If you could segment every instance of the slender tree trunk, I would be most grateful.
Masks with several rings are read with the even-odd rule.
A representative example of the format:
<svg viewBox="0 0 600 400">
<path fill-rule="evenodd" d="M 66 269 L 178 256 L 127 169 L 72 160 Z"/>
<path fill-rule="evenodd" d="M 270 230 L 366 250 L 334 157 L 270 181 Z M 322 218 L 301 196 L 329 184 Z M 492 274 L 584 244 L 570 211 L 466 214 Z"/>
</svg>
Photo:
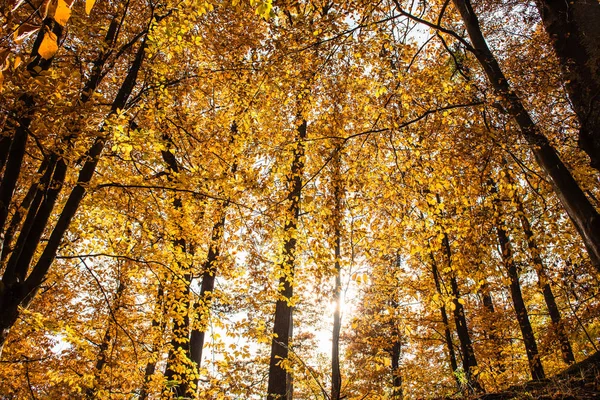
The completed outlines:
<svg viewBox="0 0 600 400">
<path fill-rule="evenodd" d="M 402 377 L 400 367 L 400 363 L 402 347 L 400 340 L 394 340 L 391 351 L 391 358 L 392 380 L 393 387 L 392 392 L 392 400 L 403 400 Z"/>
<path fill-rule="evenodd" d="M 302 181 L 304 149 L 303 141 L 306 137 L 307 124 L 304 120 L 298 128 L 298 133 L 294 151 L 294 157 L 287 181 L 289 192 L 287 198 L 288 206 L 286 222 L 284 226 L 285 239 L 281 264 L 276 267 L 279 275 L 278 296 L 276 307 L 274 323 L 274 337 L 272 341 L 268 380 L 267 400 L 291 400 L 291 390 L 290 385 L 291 377 L 286 368 L 289 352 L 289 341 L 293 326 L 292 307 L 289 303 L 293 295 L 293 287 L 295 256 L 297 237 L 297 230 L 300 208 L 300 200 L 302 188 Z"/>
<path fill-rule="evenodd" d="M 567 91 L 580 124 L 579 143 L 580 148 L 588 154 L 593 168 L 600 170 L 600 23 L 600 4 L 593 0 L 535 0 L 544 25 L 559 60 Z"/>
<path fill-rule="evenodd" d="M 342 208 L 343 192 L 341 169 L 341 158 L 340 149 L 338 148 L 334 157 L 333 174 L 333 184 L 334 208 L 333 212 L 334 224 L 334 258 L 335 278 L 334 293 L 333 300 L 335 305 L 333 322 L 332 345 L 331 377 L 332 381 L 331 396 L 331 400 L 340 400 L 342 380 L 340 368 L 340 357 L 339 352 L 341 325 L 341 306 L 342 296 L 341 273 L 341 235 L 343 212 Z"/>
<path fill-rule="evenodd" d="M 176 283 L 172 296 L 174 297 L 172 307 L 176 314 L 173 319 L 171 346 L 168 356 L 165 372 L 165 377 L 167 381 L 171 383 L 171 393 L 177 397 L 184 397 L 192 394 L 189 383 L 194 373 L 193 367 L 189 357 L 190 353 L 190 320 L 189 316 L 190 304 L 190 291 L 191 275 L 188 273 L 182 276 L 180 281 Z"/>
<path fill-rule="evenodd" d="M 226 206 L 223 206 L 222 214 L 219 219 L 214 225 L 212 229 L 211 242 L 206 261 L 203 268 L 202 283 L 198 302 L 196 315 L 198 319 L 191 333 L 190 340 L 190 358 L 198 370 L 201 364 L 203 347 L 208 323 L 207 318 L 208 314 L 205 310 L 210 309 L 212 301 L 212 293 L 214 289 L 221 243 L 223 236 L 223 232 L 226 219 Z M 193 384 L 197 387 L 199 375 L 197 374 Z"/>
<path fill-rule="evenodd" d="M 341 320 L 341 270 L 339 258 L 340 256 L 341 239 L 339 230 L 336 228 L 335 255 L 336 259 L 335 264 L 336 271 L 334 293 L 334 302 L 335 306 L 334 315 L 332 341 L 332 383 L 331 400 L 340 400 L 342 379 L 341 376 L 340 365 L 339 348 L 340 342 Z"/>
<path fill-rule="evenodd" d="M 522 335 L 528 359 L 530 370 L 533 380 L 540 380 L 545 378 L 544 370 L 540 359 L 534 334 L 522 295 L 517 268 L 514 261 L 512 250 L 509 238 L 506 232 L 506 226 L 500 216 L 496 218 L 496 229 L 502 255 L 502 259 L 508 274 L 510 282 L 510 289 L 513 305 Z M 501 211 L 496 198 L 494 209 L 500 215 Z"/>
<path fill-rule="evenodd" d="M 463 369 L 466 375 L 469 391 L 482 392 L 482 388 L 473 372 L 477 365 L 477 361 L 474 352 L 468 328 L 463 305 L 460 301 L 460 294 L 456 278 L 452 272 L 451 281 L 451 287 L 453 298 L 454 309 L 453 311 L 455 323 L 461 347 L 461 351 L 463 356 Z M 442 241 L 443 250 L 446 257 L 447 267 L 452 270 L 452 255 L 447 234 L 445 232 Z"/>
<path fill-rule="evenodd" d="M 444 337 L 448 352 L 449 360 L 453 375 L 456 381 L 458 389 L 461 390 L 461 383 L 457 375 L 458 366 L 453 343 L 452 338 L 449 321 L 446 310 L 445 305 L 441 304 L 440 311 L 444 328 Z M 441 299 L 443 295 L 441 288 L 441 285 L 438 268 L 432 253 L 430 253 L 430 256 L 432 264 L 432 272 L 437 292 Z"/>
<path fill-rule="evenodd" d="M 228 202 L 223 202 L 221 206 L 221 213 L 217 222 L 213 225 L 210 244 L 206 262 L 204 264 L 201 287 L 198 301 L 195 307 L 194 313 L 196 320 L 191 332 L 190 339 L 190 358 L 195 365 L 196 370 L 199 371 L 202 359 L 202 354 L 205 338 L 205 333 L 207 328 L 209 312 L 204 310 L 210 310 L 217 272 L 218 272 L 218 260 L 219 259 L 227 213 Z M 230 143 L 233 144 L 238 131 L 236 122 L 234 121 L 231 126 L 231 136 Z M 230 172 L 232 176 L 236 173 L 238 167 L 237 160 L 232 164 Z M 199 375 L 197 374 L 193 383 L 197 389 Z"/>
<path fill-rule="evenodd" d="M 589 201 L 546 137 L 542 135 L 507 80 L 494 56 L 490 50 L 481 31 L 478 19 L 472 8 L 470 0 L 452 0 L 462 18 L 473 46 L 472 51 L 482 66 L 488 79 L 496 92 L 501 98 L 507 113 L 513 118 L 520 128 L 523 137 L 527 142 L 539 166 L 549 178 L 558 197 L 581 237 L 586 247 L 593 265 L 600 271 L 600 217 L 595 209 Z"/>
<path fill-rule="evenodd" d="M 485 320 L 489 322 L 490 325 L 489 332 L 484 333 L 489 339 L 495 351 L 495 355 L 500 372 L 504 372 L 505 368 L 503 360 L 501 345 L 499 338 L 497 334 L 498 327 L 496 323 L 497 318 L 492 296 L 489 289 L 489 286 L 486 281 L 480 288 L 480 294 L 482 298 L 482 301 L 486 314 Z"/>
<path fill-rule="evenodd" d="M 559 341 L 563 360 L 568 365 L 575 363 L 575 359 L 569 339 L 562 322 L 560 312 L 550 285 L 550 281 L 547 275 L 545 266 L 540 254 L 529 220 L 526 215 L 523 204 L 517 195 L 514 195 L 512 199 L 516 205 L 519 218 L 528 246 L 536 273 L 538 277 L 538 284 L 543 294 L 547 306 L 554 330 Z M 508 171 L 506 171 L 509 182 L 512 183 L 512 179 Z"/>
<path fill-rule="evenodd" d="M 196 375 L 190 356 L 190 309 L 191 305 L 190 288 L 192 281 L 191 265 L 178 263 L 178 265 L 183 271 L 182 275 L 173 274 L 173 285 L 171 311 L 175 313 L 173 320 L 171 346 L 168 356 L 165 372 L 165 378 L 172 384 L 171 391 L 177 397 L 183 397 L 195 393 L 190 387 L 190 381 L 194 380 Z M 178 173 L 180 169 L 178 162 L 174 154 L 167 150 L 160 152 L 168 170 L 168 180 L 173 181 L 173 175 Z M 189 249 L 180 226 L 178 236 L 172 240 L 174 248 L 180 249 L 182 253 L 187 253 Z M 183 203 L 178 194 L 172 201 L 172 205 L 175 210 L 182 209 Z M 170 144 L 170 138 L 166 138 Z"/>
</svg>

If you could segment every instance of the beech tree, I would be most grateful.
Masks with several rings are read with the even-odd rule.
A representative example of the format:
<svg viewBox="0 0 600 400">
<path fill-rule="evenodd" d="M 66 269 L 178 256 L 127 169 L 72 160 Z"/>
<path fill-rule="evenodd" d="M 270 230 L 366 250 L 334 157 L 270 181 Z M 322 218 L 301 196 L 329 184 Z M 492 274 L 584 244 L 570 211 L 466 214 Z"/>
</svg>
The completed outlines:
<svg viewBox="0 0 600 400">
<path fill-rule="evenodd" d="M 595 118 L 596 50 L 595 4 L 554 2 L 384 1 L 155 1 L 31 0 L 0 4 L 0 274 L 0 397 L 13 398 L 366 399 L 403 399 L 491 394 L 561 373 L 565 368 L 596 353 L 600 320 L 597 155 Z"/>
</svg>

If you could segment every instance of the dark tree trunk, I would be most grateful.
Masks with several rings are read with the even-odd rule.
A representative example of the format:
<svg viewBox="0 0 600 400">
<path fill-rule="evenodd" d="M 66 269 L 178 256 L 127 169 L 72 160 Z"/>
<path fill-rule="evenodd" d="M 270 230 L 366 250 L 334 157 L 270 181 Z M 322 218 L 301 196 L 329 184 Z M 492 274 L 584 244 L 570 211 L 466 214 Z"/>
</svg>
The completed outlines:
<svg viewBox="0 0 600 400">
<path fill-rule="evenodd" d="M 600 171 L 600 23 L 600 4 L 594 0 L 574 0 L 570 1 L 554 0 L 536 0 L 544 26 L 551 40 L 554 50 L 558 57 L 567 91 L 580 124 L 579 145 L 590 157 L 592 167 Z"/>
<path fill-rule="evenodd" d="M 498 96 L 502 97 L 502 103 L 508 113 L 517 123 L 524 138 L 527 142 L 539 166 L 549 178 L 558 197 L 581 237 L 586 247 L 593 265 L 600 272 L 600 217 L 595 209 L 589 201 L 546 137 L 542 135 L 505 77 L 496 59 L 488 47 L 480 28 L 478 19 L 473 10 L 469 0 L 452 0 L 462 18 L 473 46 L 472 50 L 484 70 L 487 77 Z"/>
<path fill-rule="evenodd" d="M 341 234 L 343 209 L 342 211 L 343 189 L 341 178 L 341 158 L 340 149 L 338 148 L 334 157 L 333 185 L 334 205 L 333 215 L 334 221 L 334 260 L 335 276 L 334 295 L 333 299 L 335 306 L 333 322 L 332 345 L 332 368 L 331 377 L 332 381 L 331 400 L 340 400 L 342 380 L 340 368 L 340 359 L 339 350 L 341 326 L 341 306 L 342 296 L 341 273 Z"/>
<path fill-rule="evenodd" d="M 342 379 L 341 377 L 339 347 L 340 343 L 341 321 L 341 269 L 339 259 L 340 255 L 341 239 L 339 230 L 336 228 L 335 258 L 336 256 L 335 267 L 336 271 L 334 293 L 334 302 L 335 306 L 334 315 L 332 339 L 332 383 L 331 400 L 340 400 Z"/>
<path fill-rule="evenodd" d="M 499 217 L 496 222 L 496 229 L 502 255 L 503 262 L 507 271 L 510 282 L 510 289 L 513 305 L 522 335 L 529 363 L 530 370 L 533 380 L 541 380 L 545 378 L 544 370 L 540 359 L 534 334 L 529 319 L 527 310 L 522 295 L 517 268 L 514 262 L 510 243 L 504 223 Z"/>
<path fill-rule="evenodd" d="M 480 294 L 482 298 L 482 302 L 486 313 L 485 321 L 489 321 L 489 332 L 484 333 L 489 339 L 495 351 L 495 356 L 500 372 L 504 372 L 505 368 L 503 358 L 500 341 L 497 333 L 498 329 L 496 322 L 496 314 L 492 296 L 490 292 L 488 284 L 484 283 L 480 289 Z"/>
<path fill-rule="evenodd" d="M 3 236 L 4 228 L 8 215 L 9 207 L 12 199 L 13 193 L 21 171 L 22 162 L 25 154 L 29 125 L 31 122 L 31 109 L 34 103 L 32 96 L 22 96 L 21 99 L 22 106 L 21 115 L 18 120 L 18 125 L 13 139 L 9 141 L 10 145 L 7 156 L 6 167 L 0 183 L 0 231 Z M 4 241 L 3 237 L 0 240 Z"/>
<path fill-rule="evenodd" d="M 298 128 L 298 133 L 294 151 L 294 156 L 290 173 L 287 178 L 289 192 L 287 198 L 288 206 L 286 222 L 284 228 L 286 238 L 284 244 L 282 262 L 277 267 L 278 274 L 280 274 L 274 324 L 274 337 L 272 343 L 269 367 L 267 400 L 291 400 L 291 375 L 287 371 L 284 364 L 288 361 L 289 350 L 288 346 L 293 325 L 292 308 L 289 303 L 293 295 L 293 286 L 295 255 L 297 239 L 297 230 L 300 208 L 300 200 L 302 188 L 302 181 L 304 149 L 303 141 L 306 137 L 307 124 L 304 120 Z"/>
<path fill-rule="evenodd" d="M 560 312 L 550 285 L 545 266 L 540 254 L 529 220 L 525 213 L 524 207 L 519 197 L 515 195 L 512 199 L 517 207 L 517 211 L 528 246 L 536 273 L 538 277 L 538 284 L 543 294 L 549 313 L 555 333 L 560 343 L 561 353 L 564 362 L 569 365 L 575 363 L 575 359 L 569 339 L 562 322 Z M 512 178 L 507 170 L 507 177 L 512 184 Z"/>
<path fill-rule="evenodd" d="M 185 264 L 177 264 L 184 271 L 182 276 L 172 274 L 173 284 L 171 311 L 177 313 L 173 318 L 171 345 L 168 356 L 165 372 L 165 377 L 170 384 L 172 392 L 175 397 L 184 397 L 194 393 L 189 384 L 195 374 L 193 364 L 190 359 L 190 308 L 191 304 L 190 295 L 190 287 L 192 280 L 191 265 Z M 161 154 L 168 171 L 167 179 L 173 181 L 173 175 L 177 174 L 180 170 L 178 162 L 174 154 L 167 150 L 163 150 Z M 183 253 L 187 253 L 189 249 L 180 227 L 179 228 L 178 237 L 172 238 L 174 247 L 180 249 Z M 172 201 L 173 208 L 179 210 L 184 205 L 178 194 Z M 166 140 L 171 143 L 170 137 Z"/>
<path fill-rule="evenodd" d="M 6 219 L 6 214 L 12 195 L 10 186 L 15 184 L 18 177 L 18 171 L 15 175 L 13 169 L 16 167 L 21 169 L 22 158 L 14 157 L 18 152 L 17 148 L 21 148 L 24 155 L 26 135 L 31 119 L 31 110 L 34 105 L 33 96 L 23 95 L 20 100 L 26 108 L 17 112 L 18 117 L 14 141 L 8 136 L 3 136 L 0 145 L 6 144 L 7 148 L 0 151 L 3 165 L 7 156 L 11 154 L 11 161 L 0 186 L 0 248 L 1 254 L 0 261 L 3 262 L 11 251 L 10 244 L 19 227 L 24 213 L 29 211 L 31 218 L 35 217 L 39 204 L 47 189 L 46 187 L 42 193 L 38 193 L 38 188 L 44 188 L 36 182 L 32 183 L 25 198 L 15 212 L 8 227 L 4 231 L 4 226 Z M 108 33 L 105 38 L 109 50 L 103 53 L 94 62 L 94 69 L 83 90 L 79 100 L 79 105 L 87 102 L 102 78 L 102 69 L 112 51 L 111 49 L 116 36 L 116 27 L 118 20 L 116 16 L 112 20 Z M 52 172 L 57 163 L 64 164 L 58 168 L 66 168 L 63 160 L 57 160 L 58 154 L 51 154 L 50 157 L 45 157 L 37 173 L 46 175 Z M 43 61 L 45 68 L 49 68 L 50 63 L 39 56 L 30 64 L 30 68 L 39 67 L 38 63 Z M 36 43 L 40 42 L 43 37 L 44 29 L 42 29 Z M 27 234 L 18 236 L 22 240 L 28 241 Z M 55 180 L 54 185 L 60 186 L 64 182 Z M 75 132 L 70 132 L 69 138 L 76 136 Z M 62 31 L 61 25 L 56 24 L 57 28 Z M 8 152 L 10 144 L 14 143 L 13 147 Z M 14 264 L 9 270 L 14 271 Z M 53 159 L 49 163 L 48 158 Z M 36 51 L 34 47 L 34 57 Z M 30 242 L 30 247 L 34 244 Z"/>
<path fill-rule="evenodd" d="M 186 274 L 180 278 L 174 277 L 174 279 L 180 279 L 171 295 L 174 296 L 172 307 L 179 314 L 173 318 L 171 346 L 168 356 L 165 372 L 165 379 L 172 384 L 171 388 L 172 392 L 175 397 L 184 397 L 192 394 L 189 383 L 194 372 L 189 358 L 190 350 L 190 320 L 189 316 L 190 304 L 190 292 L 191 274 Z"/>
<path fill-rule="evenodd" d="M 452 374 L 456 381 L 458 389 L 461 390 L 461 383 L 457 375 L 458 366 L 456 357 L 448 318 L 445 305 L 440 306 L 440 312 L 444 329 L 444 337 L 448 351 L 450 365 L 452 370 Z M 441 297 L 443 296 L 438 268 L 432 253 L 430 254 L 432 265 L 432 272 L 437 293 Z"/>
<path fill-rule="evenodd" d="M 198 370 L 201 364 L 203 347 L 205 338 L 205 333 L 208 322 L 206 317 L 209 313 L 203 312 L 205 308 L 210 309 L 217 271 L 218 263 L 218 258 L 220 254 L 220 249 L 226 217 L 226 206 L 223 206 L 222 214 L 220 218 L 214 225 L 212 229 L 210 248 L 203 268 L 202 283 L 199 298 L 199 305 L 197 306 L 202 312 L 196 313 L 198 320 L 196 323 L 197 326 L 192 330 L 190 338 L 190 358 Z M 197 387 L 198 379 L 197 374 L 193 384 Z"/>
<path fill-rule="evenodd" d="M 392 393 L 392 400 L 403 400 L 402 377 L 400 367 L 400 361 L 401 357 L 402 345 L 399 338 L 393 342 L 391 353 L 392 382 L 393 386 Z"/>
<path fill-rule="evenodd" d="M 477 367 L 477 363 L 472 344 L 471 338 L 469 333 L 463 305 L 460 301 L 460 294 L 458 284 L 456 278 L 452 272 L 451 281 L 451 287 L 453 298 L 454 309 L 453 311 L 455 323 L 461 347 L 461 351 L 463 356 L 463 369 L 467 379 L 468 391 L 483 392 L 482 388 L 472 370 Z M 447 267 L 452 271 L 451 250 L 447 234 L 445 232 L 442 241 L 443 250 L 446 257 Z"/>
<path fill-rule="evenodd" d="M 56 157 L 45 157 L 37 172 L 40 178 L 32 183 L 21 203 L 15 210 L 10 222 L 6 228 L 4 236 L 4 245 L 1 252 L 0 259 L 0 263 L 4 263 L 9 255 L 14 249 L 12 245 L 12 241 L 20 226 L 25 213 L 30 209 L 30 207 L 37 210 L 41 197 L 38 192 L 38 189 L 42 189 L 45 193 L 50 182 L 51 175 L 54 167 L 53 162 Z"/>
</svg>

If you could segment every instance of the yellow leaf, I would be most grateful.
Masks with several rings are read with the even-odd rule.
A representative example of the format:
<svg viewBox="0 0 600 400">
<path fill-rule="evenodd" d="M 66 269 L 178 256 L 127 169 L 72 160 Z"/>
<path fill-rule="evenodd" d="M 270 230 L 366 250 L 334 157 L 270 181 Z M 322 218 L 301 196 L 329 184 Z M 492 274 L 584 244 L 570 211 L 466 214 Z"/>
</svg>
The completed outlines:
<svg viewBox="0 0 600 400">
<path fill-rule="evenodd" d="M 43 58 L 47 60 L 51 59 L 54 55 L 58 49 L 57 38 L 55 34 L 51 32 L 46 32 L 40 45 L 38 50 L 38 54 Z"/>
<path fill-rule="evenodd" d="M 65 1 L 66 0 L 58 0 L 58 3 L 55 11 L 54 18 L 56 22 L 62 26 L 65 26 L 71 14 L 71 10 Z"/>
<path fill-rule="evenodd" d="M 94 5 L 95 1 L 96 0 L 86 0 L 86 14 L 89 15 Z"/>
</svg>

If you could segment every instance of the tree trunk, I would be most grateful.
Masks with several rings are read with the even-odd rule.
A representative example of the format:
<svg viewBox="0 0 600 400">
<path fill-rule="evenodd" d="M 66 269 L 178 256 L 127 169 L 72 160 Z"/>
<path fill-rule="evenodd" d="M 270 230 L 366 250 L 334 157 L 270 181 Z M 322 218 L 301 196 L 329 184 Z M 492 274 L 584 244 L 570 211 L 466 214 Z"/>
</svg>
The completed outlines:
<svg viewBox="0 0 600 400">
<path fill-rule="evenodd" d="M 292 315 L 292 307 L 289 303 L 293 295 L 293 288 L 295 253 L 297 238 L 297 230 L 300 208 L 300 201 L 302 186 L 302 182 L 304 147 L 303 141 L 306 137 L 307 124 L 304 120 L 298 128 L 298 133 L 294 151 L 294 157 L 287 181 L 289 192 L 287 197 L 288 205 L 287 216 L 284 228 L 285 238 L 282 261 L 277 267 L 277 272 L 280 276 L 279 281 L 274 324 L 274 336 L 272 343 L 269 367 L 267 400 L 291 400 L 291 377 L 286 368 L 289 352 L 289 342 L 293 324 Z"/>
<path fill-rule="evenodd" d="M 340 256 L 341 239 L 339 229 L 336 229 L 335 233 L 336 237 L 335 248 L 335 267 L 336 271 L 334 293 L 334 302 L 335 306 L 334 315 L 332 341 L 332 383 L 331 400 L 340 400 L 341 390 L 341 385 L 342 381 L 340 368 L 339 345 L 340 340 L 341 322 L 341 270 L 339 258 Z"/>
<path fill-rule="evenodd" d="M 174 277 L 174 279 L 181 279 L 177 284 L 172 296 L 174 296 L 172 307 L 178 313 L 173 318 L 171 348 L 168 355 L 165 373 L 165 378 L 171 385 L 172 394 L 176 397 L 184 397 L 192 394 L 189 383 L 194 373 L 189 356 L 190 352 L 190 320 L 189 316 L 190 302 L 190 291 L 191 275 L 188 273 L 180 278 Z"/>
<path fill-rule="evenodd" d="M 454 4 L 460 13 L 465 25 L 473 46 L 472 50 L 485 72 L 497 95 L 500 96 L 507 113 L 513 118 L 520 128 L 523 137 L 527 142 L 539 166 L 550 180 L 558 197 L 581 237 L 587 249 L 592 263 L 596 269 L 600 272 L 600 217 L 595 209 L 589 201 L 546 137 L 542 135 L 517 96 L 511 88 L 498 63 L 488 47 L 480 28 L 478 19 L 471 6 L 470 0 L 453 0 Z"/>
<path fill-rule="evenodd" d="M 538 284 L 542 291 L 554 329 L 560 343 L 562 357 L 565 363 L 569 365 L 575 363 L 575 359 L 570 342 L 567 335 L 562 322 L 560 312 L 550 285 L 550 282 L 546 272 L 544 264 L 539 254 L 539 250 L 531 229 L 529 221 L 523 212 L 522 205 L 518 202 L 519 215 L 526 238 L 533 262 L 538 278 Z"/>
<path fill-rule="evenodd" d="M 567 91 L 580 124 L 579 145 L 590 157 L 592 167 L 600 171 L 600 23 L 600 4 L 595 0 L 574 0 L 570 1 L 556 0 L 535 0 L 546 31 L 550 37 L 554 50 L 558 57 Z"/>
<path fill-rule="evenodd" d="M 490 329 L 488 333 L 484 332 L 485 335 L 489 337 L 490 342 L 495 350 L 495 356 L 497 360 L 499 371 L 504 373 L 505 369 L 503 359 L 501 345 L 497 333 L 498 328 L 496 322 L 497 318 L 493 301 L 487 282 L 480 287 L 480 294 L 482 298 L 482 302 L 486 313 L 485 320 L 490 322 Z"/>
<path fill-rule="evenodd" d="M 527 310 L 522 295 L 517 268 L 514 262 L 510 242 L 507 234 L 505 225 L 501 218 L 496 219 L 496 229 L 499 243 L 501 249 L 503 262 L 507 271 L 510 282 L 510 289 L 513 305 L 522 335 L 529 363 L 530 370 L 533 380 L 541 380 L 545 378 L 544 370 L 540 359 L 534 334 L 529 319 Z"/>
<path fill-rule="evenodd" d="M 220 255 L 221 244 L 223 237 L 227 212 L 228 202 L 221 203 L 221 214 L 217 222 L 213 225 L 207 258 L 203 268 L 202 281 L 198 302 L 195 307 L 195 317 L 197 320 L 191 331 L 190 340 L 190 358 L 198 372 L 201 365 L 206 328 L 208 324 L 208 317 L 209 313 L 204 311 L 204 309 L 210 310 L 215 283 L 218 265 L 218 259 Z M 231 135 L 230 144 L 235 143 L 235 137 L 238 132 L 235 120 L 230 127 Z M 238 166 L 236 160 L 232 165 L 230 171 L 233 177 L 236 173 Z M 199 374 L 197 374 L 193 382 L 196 389 L 198 384 Z"/>
<path fill-rule="evenodd" d="M 216 275 L 218 266 L 217 262 L 220 254 L 220 249 L 226 217 L 226 206 L 223 206 L 222 214 L 220 218 L 214 225 L 212 229 L 210 248 L 203 268 L 202 283 L 197 307 L 202 311 L 196 314 L 198 319 L 197 324 L 192 330 L 190 338 L 190 358 L 198 371 L 201 364 L 202 357 L 202 353 L 205 337 L 206 328 L 208 324 L 207 317 L 209 314 L 203 309 L 210 309 L 212 300 L 212 293 L 214 289 Z M 194 384 L 197 388 L 199 374 L 194 380 Z"/>
<path fill-rule="evenodd" d="M 517 195 L 514 195 L 512 199 L 516 206 L 521 225 L 524 232 L 534 267 L 538 277 L 538 284 L 543 294 L 547 306 L 554 330 L 560 343 L 561 353 L 564 362 L 569 365 L 575 363 L 575 359 L 569 339 L 562 322 L 560 312 L 550 285 L 545 266 L 540 254 L 529 220 L 526 215 L 523 204 Z M 507 170 L 506 172 L 509 182 L 512 183 L 512 178 Z"/>
<path fill-rule="evenodd" d="M 171 385 L 172 393 L 177 397 L 182 397 L 195 393 L 190 388 L 190 381 L 194 380 L 196 375 L 190 357 L 190 310 L 191 306 L 190 287 L 192 280 L 191 265 L 178 263 L 183 272 L 182 277 L 177 274 L 172 274 L 173 286 L 171 310 L 177 314 L 173 318 L 171 346 L 168 356 L 165 372 L 165 377 Z M 161 155 L 167 167 L 168 173 L 167 177 L 169 181 L 173 181 L 173 175 L 177 174 L 180 170 L 178 162 L 174 154 L 167 150 L 162 150 Z M 189 249 L 180 226 L 177 238 L 173 238 L 173 247 L 180 249 L 182 253 L 187 253 Z M 177 210 L 182 209 L 183 203 L 180 197 L 176 195 L 172 202 L 173 208 Z M 170 139 L 167 135 L 166 140 L 171 143 Z"/>
<path fill-rule="evenodd" d="M 450 365 L 452 370 L 452 374 L 454 377 L 457 384 L 457 388 L 461 390 L 461 384 L 457 374 L 458 366 L 451 334 L 449 322 L 445 306 L 442 304 L 440 311 L 444 328 L 444 337 L 448 351 Z M 441 285 L 438 268 L 432 253 L 430 254 L 432 265 L 432 272 L 437 292 L 441 299 L 443 295 L 441 288 Z"/>
<path fill-rule="evenodd" d="M 340 150 L 338 147 L 334 157 L 333 184 L 334 208 L 333 212 L 334 224 L 334 260 L 335 278 L 334 295 L 333 299 L 335 306 L 333 322 L 332 347 L 332 368 L 331 377 L 332 381 L 331 400 L 340 400 L 342 380 L 341 376 L 339 350 L 341 326 L 341 306 L 342 296 L 341 273 L 341 235 L 343 212 L 342 208 L 343 192 L 343 188 L 341 180 L 341 157 Z"/>
<path fill-rule="evenodd" d="M 400 369 L 400 363 L 402 346 L 399 339 L 394 341 L 391 351 L 392 382 L 393 386 L 392 393 L 392 400 L 403 400 L 402 377 Z"/>
<path fill-rule="evenodd" d="M 468 329 L 466 318 L 463 305 L 460 301 L 460 294 L 456 278 L 452 272 L 451 281 L 451 287 L 453 298 L 454 309 L 453 311 L 455 323 L 461 347 L 461 351 L 463 356 L 463 367 L 466 377 L 468 386 L 467 391 L 482 392 L 483 390 L 476 377 L 473 373 L 473 369 L 477 367 L 477 363 Z M 447 267 L 452 270 L 451 251 L 447 234 L 445 232 L 442 241 L 443 250 L 446 257 Z"/>
</svg>

